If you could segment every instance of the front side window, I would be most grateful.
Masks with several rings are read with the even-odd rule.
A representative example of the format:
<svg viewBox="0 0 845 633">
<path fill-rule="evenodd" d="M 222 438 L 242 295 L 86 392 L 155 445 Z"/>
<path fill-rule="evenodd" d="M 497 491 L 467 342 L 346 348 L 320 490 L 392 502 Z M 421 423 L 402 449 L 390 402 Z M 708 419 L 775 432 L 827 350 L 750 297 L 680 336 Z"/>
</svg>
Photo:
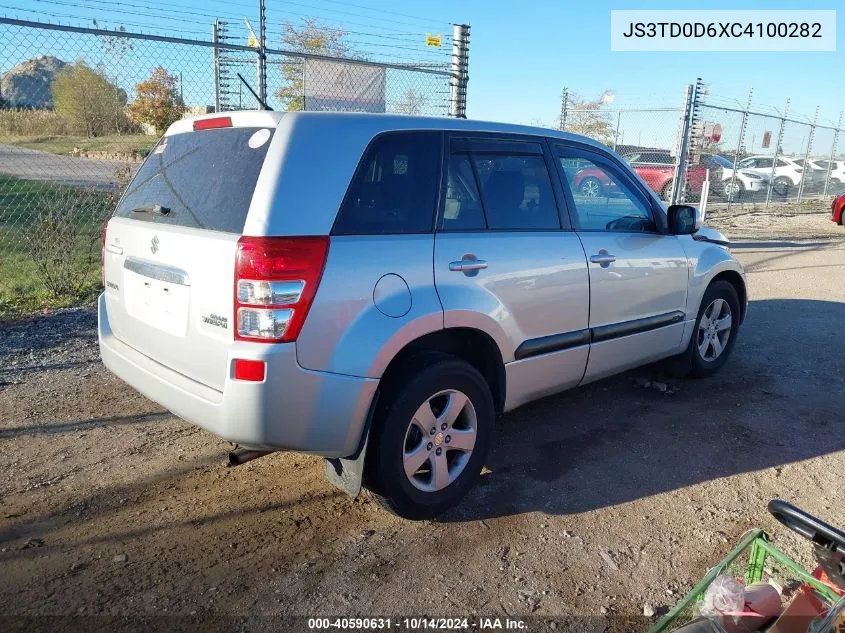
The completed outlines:
<svg viewBox="0 0 845 633">
<path fill-rule="evenodd" d="M 432 232 L 438 185 L 441 136 L 439 132 L 416 131 L 384 134 L 374 139 L 366 150 L 350 185 L 334 225 L 333 234 L 339 235 L 415 234 Z"/>
<path fill-rule="evenodd" d="M 755 159 L 751 158 L 741 160 L 737 165 L 738 168 L 751 168 L 755 167 Z"/>
<path fill-rule="evenodd" d="M 574 200 L 579 230 L 591 231 L 656 232 L 656 229 L 648 202 L 639 196 L 615 167 L 600 160 L 588 160 L 586 166 L 576 169 L 575 164 L 583 164 L 583 159 L 568 153 L 565 148 L 561 148 L 559 158 L 566 182 Z"/>
</svg>

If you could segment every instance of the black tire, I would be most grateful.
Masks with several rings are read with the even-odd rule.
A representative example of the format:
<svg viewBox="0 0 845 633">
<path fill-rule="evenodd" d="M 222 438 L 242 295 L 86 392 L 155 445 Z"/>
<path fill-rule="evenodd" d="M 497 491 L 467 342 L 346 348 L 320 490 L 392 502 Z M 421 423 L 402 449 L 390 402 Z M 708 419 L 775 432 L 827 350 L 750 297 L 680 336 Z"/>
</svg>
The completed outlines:
<svg viewBox="0 0 845 633">
<path fill-rule="evenodd" d="M 732 284 L 723 280 L 718 280 L 711 283 L 705 292 L 698 313 L 688 347 L 684 353 L 676 357 L 669 359 L 667 369 L 672 376 L 680 378 L 688 376 L 702 378 L 709 376 L 717 372 L 727 361 L 735 344 L 738 333 L 741 313 L 739 300 L 736 290 Z M 731 328 L 729 337 L 724 349 L 718 357 L 711 361 L 705 360 L 701 355 L 699 347 L 699 326 L 706 310 L 714 300 L 720 298 L 727 302 L 731 312 Z"/>
<path fill-rule="evenodd" d="M 773 191 L 777 194 L 782 196 L 787 197 L 792 186 L 792 181 L 786 177 L 782 176 L 777 178 L 773 182 Z"/>
<path fill-rule="evenodd" d="M 669 202 L 671 197 L 673 185 L 672 181 L 670 181 L 665 184 L 660 193 L 660 197 L 664 202 Z"/>
<path fill-rule="evenodd" d="M 581 195 L 588 197 L 601 197 L 603 194 L 603 186 L 598 178 L 590 176 L 587 176 L 581 182 L 579 188 Z"/>
<path fill-rule="evenodd" d="M 488 453 L 495 420 L 495 410 L 490 388 L 482 375 L 470 364 L 453 356 L 437 353 L 415 357 L 385 387 L 385 392 L 381 396 L 369 440 L 365 464 L 364 483 L 381 506 L 400 517 L 413 520 L 432 519 L 456 505 L 477 481 Z M 475 410 L 476 432 L 475 444 L 463 469 L 454 481 L 441 490 L 427 492 L 416 488 L 405 474 L 403 456 L 408 428 L 418 408 L 435 394 L 448 389 L 458 390 L 467 396 Z"/>
</svg>

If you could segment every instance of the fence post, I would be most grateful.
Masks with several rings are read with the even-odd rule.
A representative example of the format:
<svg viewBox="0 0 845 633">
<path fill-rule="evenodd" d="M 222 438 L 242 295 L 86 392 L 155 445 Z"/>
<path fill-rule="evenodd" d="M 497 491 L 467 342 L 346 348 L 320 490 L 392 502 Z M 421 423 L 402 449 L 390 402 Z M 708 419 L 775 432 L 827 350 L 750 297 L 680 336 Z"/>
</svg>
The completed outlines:
<svg viewBox="0 0 845 633">
<path fill-rule="evenodd" d="M 801 201 L 803 194 L 807 177 L 810 172 L 809 159 L 810 155 L 819 112 L 819 106 L 816 107 L 813 121 L 810 126 L 804 160 L 803 170 L 801 176 L 797 198 L 797 203 Z"/>
<path fill-rule="evenodd" d="M 828 167 L 826 175 L 823 193 L 823 198 L 827 196 L 830 180 L 830 175 L 835 157 L 836 148 L 837 146 L 839 133 L 841 128 L 843 112 L 840 111 L 836 128 L 834 131 L 833 139 L 830 156 L 828 162 Z"/>
<path fill-rule="evenodd" d="M 219 48 L 216 46 L 219 41 L 219 36 L 218 32 L 219 26 L 219 21 L 215 20 L 212 27 L 212 40 L 215 45 L 212 51 L 214 81 L 215 99 L 215 112 L 221 112 L 220 101 L 220 71 Z"/>
<path fill-rule="evenodd" d="M 470 26 L 461 24 L 453 24 L 451 69 L 449 116 L 460 118 L 466 118 L 469 50 Z"/>
<path fill-rule="evenodd" d="M 686 88 L 683 108 L 679 125 L 679 134 L 676 145 L 676 162 L 674 172 L 671 192 L 668 202 L 670 204 L 677 204 L 683 188 L 687 158 L 687 153 L 692 127 L 692 116 L 693 102 L 695 89 L 694 85 L 690 84 Z"/>
<path fill-rule="evenodd" d="M 267 94 L 266 83 L 267 79 L 266 64 L 267 55 L 266 54 L 266 15 L 265 0 L 259 0 L 259 22 L 258 77 L 258 94 L 263 103 L 267 104 Z"/>
<path fill-rule="evenodd" d="M 568 112 L 568 88 L 564 87 L 561 93 L 561 103 L 560 110 L 559 129 L 561 131 L 565 131 Z"/>
<path fill-rule="evenodd" d="M 753 94 L 753 88 L 750 88 L 745 110 L 742 113 L 739 135 L 734 159 L 729 191 L 734 192 L 735 184 L 737 173 L 737 166 L 739 159 L 739 154 L 744 145 L 744 139 L 751 102 Z M 735 195 L 727 195 L 727 211 L 729 211 Z"/>
<path fill-rule="evenodd" d="M 614 137 L 613 150 L 617 151 L 619 132 L 621 124 L 621 108 L 617 112 L 617 120 Z"/>
<path fill-rule="evenodd" d="M 775 151 L 773 157 L 772 169 L 770 175 L 765 207 L 768 208 L 773 190 L 777 163 L 778 160 L 783 137 L 785 124 L 789 109 L 790 99 L 787 99 L 784 108 L 783 117 L 782 115 L 777 140 L 775 146 Z"/>
</svg>

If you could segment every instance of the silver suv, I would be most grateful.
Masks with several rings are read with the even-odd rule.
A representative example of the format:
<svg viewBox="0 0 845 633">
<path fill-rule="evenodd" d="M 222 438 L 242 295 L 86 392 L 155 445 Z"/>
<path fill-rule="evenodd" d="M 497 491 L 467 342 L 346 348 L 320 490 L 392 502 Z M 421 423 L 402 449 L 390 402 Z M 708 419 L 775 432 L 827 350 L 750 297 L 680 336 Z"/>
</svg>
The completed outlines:
<svg viewBox="0 0 845 633">
<path fill-rule="evenodd" d="M 179 121 L 168 130 L 132 180 L 103 236 L 104 293 L 99 297 L 99 337 L 102 360 L 113 373 L 175 414 L 252 452 L 242 458 L 282 449 L 325 456 L 329 480 L 355 496 L 366 485 L 391 512 L 413 519 L 433 517 L 457 503 L 478 478 L 488 452 L 496 416 L 535 399 L 667 357 L 677 371 L 703 377 L 722 367 L 731 352 L 747 306 L 745 276 L 719 233 L 699 227 L 694 207 L 665 207 L 622 159 L 591 139 L 541 129 L 463 120 L 360 114 L 241 112 Z M 588 174 L 608 183 L 602 196 L 582 196 L 574 185 Z"/>
</svg>

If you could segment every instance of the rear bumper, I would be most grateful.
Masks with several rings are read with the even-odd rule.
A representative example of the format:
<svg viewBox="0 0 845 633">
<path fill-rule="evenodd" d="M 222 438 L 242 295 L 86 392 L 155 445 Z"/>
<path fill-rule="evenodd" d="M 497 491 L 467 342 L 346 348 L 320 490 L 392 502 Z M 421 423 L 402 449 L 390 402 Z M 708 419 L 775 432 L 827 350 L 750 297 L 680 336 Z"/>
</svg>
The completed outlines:
<svg viewBox="0 0 845 633">
<path fill-rule="evenodd" d="M 197 382 L 147 357 L 114 336 L 109 324 L 105 301 L 102 294 L 98 302 L 98 329 L 101 358 L 108 369 L 150 399 L 160 404 L 178 416 L 226 440 L 257 449 L 301 451 L 327 457 L 345 457 L 355 452 L 361 439 L 370 405 L 379 380 L 302 369 L 297 363 L 294 344 L 273 345 L 239 342 L 233 344 L 226 364 L 230 369 L 234 358 L 263 360 L 268 364 L 264 383 L 235 381 L 229 369 L 222 393 Z"/>
</svg>

